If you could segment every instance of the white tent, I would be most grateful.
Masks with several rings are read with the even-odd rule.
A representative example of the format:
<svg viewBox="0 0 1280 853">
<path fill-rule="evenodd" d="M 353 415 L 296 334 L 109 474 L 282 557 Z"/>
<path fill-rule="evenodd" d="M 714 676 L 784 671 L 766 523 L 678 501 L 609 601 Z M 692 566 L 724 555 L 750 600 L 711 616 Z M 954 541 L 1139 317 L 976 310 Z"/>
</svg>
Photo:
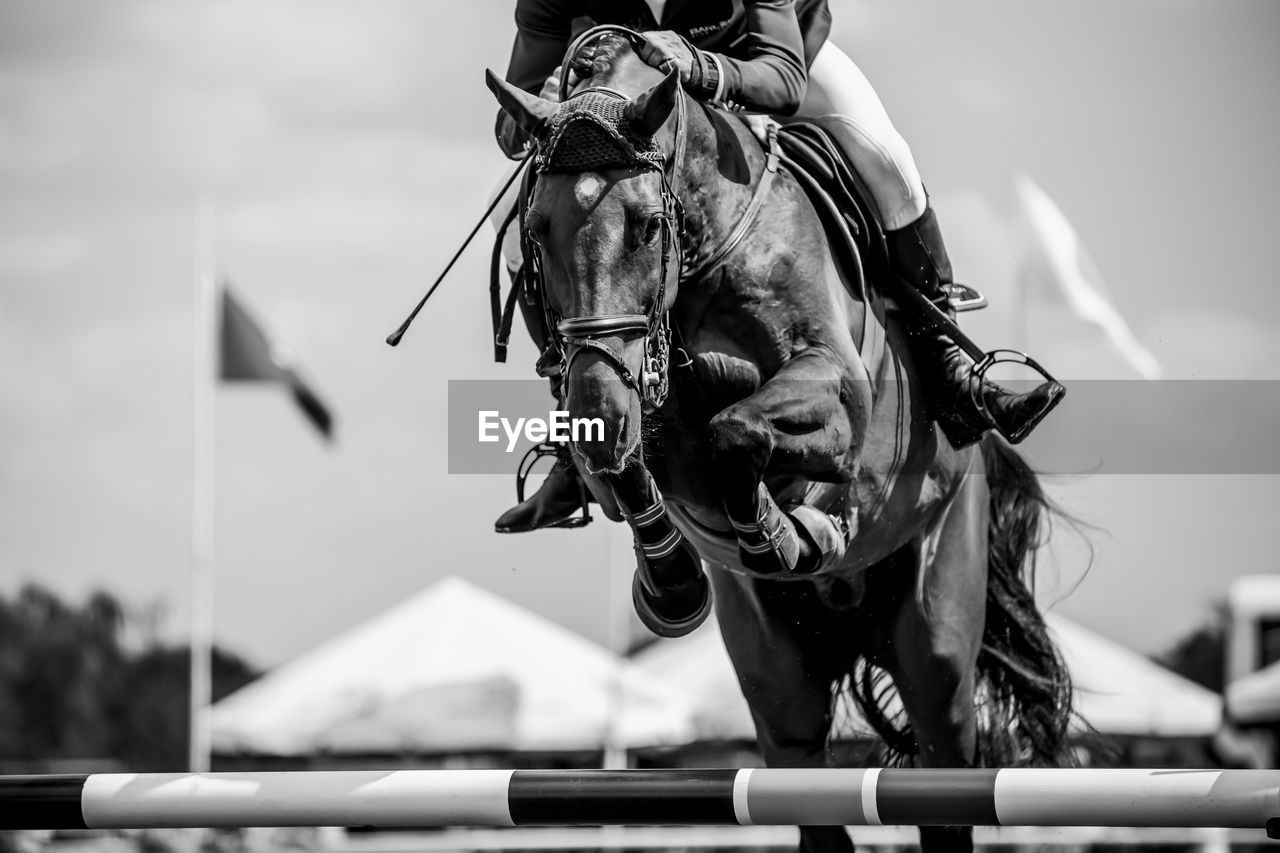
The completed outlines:
<svg viewBox="0 0 1280 853">
<path fill-rule="evenodd" d="M 1096 729 L 1105 734 L 1173 737 L 1212 736 L 1222 725 L 1222 700 L 1219 695 L 1153 662 L 1144 656 L 1051 613 L 1047 621 L 1070 671 L 1075 688 L 1075 707 Z"/>
<path fill-rule="evenodd" d="M 1051 613 L 1046 619 L 1072 676 L 1075 689 L 1075 708 L 1099 731 L 1111 735 L 1208 736 L 1217 731 L 1221 723 L 1221 700 L 1217 695 L 1156 664 L 1141 655 Z M 677 684 L 694 703 L 696 728 L 700 739 L 754 739 L 754 727 L 717 629 L 713 623 L 690 636 L 676 640 L 662 640 L 638 653 L 633 660 L 647 671 Z"/>
<path fill-rule="evenodd" d="M 1280 574 L 1239 576 L 1230 584 L 1227 597 L 1230 616 L 1227 648 L 1226 701 L 1229 717 L 1233 722 L 1246 725 L 1273 724 L 1280 722 L 1280 662 L 1274 662 L 1264 648 L 1264 637 L 1280 618 Z"/>
<path fill-rule="evenodd" d="M 642 669 L 673 684 L 681 690 L 693 705 L 693 719 L 697 740 L 755 740 L 754 724 L 723 642 L 714 613 L 704 625 L 692 634 L 677 639 L 660 639 L 633 655 L 632 660 Z"/>
<path fill-rule="evenodd" d="M 1242 724 L 1274 724 L 1280 720 L 1280 662 L 1239 678 L 1228 685 L 1226 692 L 1226 700 L 1232 722 Z"/>
<path fill-rule="evenodd" d="M 691 707 L 678 690 L 577 634 L 460 579 L 450 578 L 266 675 L 218 703 L 213 710 L 214 752 L 272 754 L 444 752 L 474 750 L 571 750 L 603 748 L 615 704 L 623 709 L 614 735 L 621 743 L 636 747 L 686 742 L 691 736 Z"/>
</svg>

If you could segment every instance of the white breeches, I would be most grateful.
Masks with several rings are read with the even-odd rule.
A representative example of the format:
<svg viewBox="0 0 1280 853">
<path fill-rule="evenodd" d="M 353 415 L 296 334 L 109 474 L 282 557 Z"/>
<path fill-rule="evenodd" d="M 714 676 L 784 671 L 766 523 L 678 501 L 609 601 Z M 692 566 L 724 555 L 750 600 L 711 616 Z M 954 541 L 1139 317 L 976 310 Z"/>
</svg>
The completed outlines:
<svg viewBox="0 0 1280 853">
<path fill-rule="evenodd" d="M 519 221 L 513 221 L 504 235 L 501 252 L 508 272 L 513 280 L 523 261 L 521 250 L 521 233 Z M 516 180 L 506 192 L 501 202 L 496 205 L 489 220 L 496 231 L 518 202 L 522 180 Z M 507 172 L 491 192 L 490 201 L 491 203 L 511 172 Z M 519 163 L 511 163 L 509 168 L 514 169 Z M 532 163 L 526 168 L 534 168 Z"/>
<path fill-rule="evenodd" d="M 828 40 L 819 50 L 809 71 L 808 90 L 796 118 L 809 118 L 835 114 L 846 124 L 858 144 L 852 154 L 859 173 L 868 184 L 886 229 L 895 230 L 913 222 L 925 211 L 926 199 L 924 187 L 908 144 L 895 128 L 874 89 L 859 68 L 839 47 Z"/>
</svg>

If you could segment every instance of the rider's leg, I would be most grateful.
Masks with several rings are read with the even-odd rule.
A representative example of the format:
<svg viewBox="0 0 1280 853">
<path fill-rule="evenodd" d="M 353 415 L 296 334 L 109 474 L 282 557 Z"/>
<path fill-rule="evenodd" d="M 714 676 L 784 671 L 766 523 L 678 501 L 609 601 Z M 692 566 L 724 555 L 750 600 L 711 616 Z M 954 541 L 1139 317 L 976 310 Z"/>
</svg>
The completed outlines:
<svg viewBox="0 0 1280 853">
<path fill-rule="evenodd" d="M 853 61 L 829 41 L 819 51 L 810 70 L 808 94 L 797 117 L 833 115 L 840 117 L 833 130 L 869 188 L 886 231 L 890 260 L 900 277 L 939 305 L 947 308 L 943 286 L 952 282 L 950 262 L 934 215 L 909 146 L 893 125 L 872 86 Z M 944 333 L 935 329 L 919 328 L 913 334 L 932 388 L 933 412 L 952 443 L 959 447 L 976 441 L 984 431 L 996 425 L 1015 444 L 1027 435 L 1062 397 L 1063 389 L 1055 383 L 1045 383 L 1025 394 L 1014 394 L 986 381 L 980 388 L 990 419 L 975 405 L 971 361 Z"/>
<path fill-rule="evenodd" d="M 495 522 L 495 530 L 500 533 L 524 532 L 557 525 L 573 516 L 582 507 L 585 496 L 589 495 L 573 461 L 567 444 L 560 445 L 554 465 L 537 491 L 501 515 Z M 507 229 L 502 246 L 503 257 L 511 282 L 518 284 L 522 281 L 522 260 L 519 227 L 515 222 Z M 539 351 L 544 351 L 547 337 L 542 312 L 521 294 L 517 299 L 525 326 Z M 492 219 L 495 229 L 499 227 L 515 204 L 518 186 L 509 190 L 509 198 L 496 207 Z M 563 409 L 558 396 L 558 377 L 551 377 L 551 393 Z"/>
<path fill-rule="evenodd" d="M 896 130 L 871 84 L 856 65 L 839 47 L 828 41 L 819 50 L 810 69 L 807 94 L 796 118 L 836 115 L 856 139 L 853 145 L 846 146 L 847 151 L 874 197 L 883 226 L 890 230 L 903 228 L 919 218 L 926 209 L 927 199 L 921 178 L 906 140 Z"/>
<path fill-rule="evenodd" d="M 568 444 L 558 444 L 554 463 L 540 487 L 533 493 L 498 517 L 495 523 L 495 531 L 501 533 L 520 533 L 560 525 L 576 515 L 591 497 L 573 461 Z M 551 377 L 552 396 L 556 398 L 558 408 L 564 409 L 558 394 L 558 377 Z"/>
</svg>

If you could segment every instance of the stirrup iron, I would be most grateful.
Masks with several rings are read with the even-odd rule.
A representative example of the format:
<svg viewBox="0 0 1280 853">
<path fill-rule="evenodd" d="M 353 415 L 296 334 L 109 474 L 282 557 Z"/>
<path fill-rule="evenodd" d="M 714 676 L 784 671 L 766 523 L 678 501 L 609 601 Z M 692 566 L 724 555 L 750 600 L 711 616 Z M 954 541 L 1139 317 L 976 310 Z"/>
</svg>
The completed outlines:
<svg viewBox="0 0 1280 853">
<path fill-rule="evenodd" d="M 517 468 L 516 479 L 517 505 L 525 501 L 525 486 L 528 477 L 539 460 L 549 456 L 558 459 L 563 450 L 561 445 L 550 442 L 542 442 L 531 447 L 522 458 Z M 539 529 L 570 528 L 580 528 L 591 522 L 592 518 L 589 508 L 589 498 L 585 484 L 580 477 L 578 485 L 581 513 L 554 523 L 544 525 Z"/>
</svg>

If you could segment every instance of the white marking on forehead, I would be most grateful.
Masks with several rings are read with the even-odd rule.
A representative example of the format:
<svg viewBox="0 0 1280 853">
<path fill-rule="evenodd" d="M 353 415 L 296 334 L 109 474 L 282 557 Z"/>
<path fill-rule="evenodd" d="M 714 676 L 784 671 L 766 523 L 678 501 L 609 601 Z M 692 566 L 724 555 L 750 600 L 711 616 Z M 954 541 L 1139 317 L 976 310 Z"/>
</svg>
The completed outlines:
<svg viewBox="0 0 1280 853">
<path fill-rule="evenodd" d="M 606 189 L 606 181 L 598 174 L 588 172 L 579 176 L 574 185 L 575 196 L 580 205 L 587 207 L 593 206 Z"/>
</svg>

